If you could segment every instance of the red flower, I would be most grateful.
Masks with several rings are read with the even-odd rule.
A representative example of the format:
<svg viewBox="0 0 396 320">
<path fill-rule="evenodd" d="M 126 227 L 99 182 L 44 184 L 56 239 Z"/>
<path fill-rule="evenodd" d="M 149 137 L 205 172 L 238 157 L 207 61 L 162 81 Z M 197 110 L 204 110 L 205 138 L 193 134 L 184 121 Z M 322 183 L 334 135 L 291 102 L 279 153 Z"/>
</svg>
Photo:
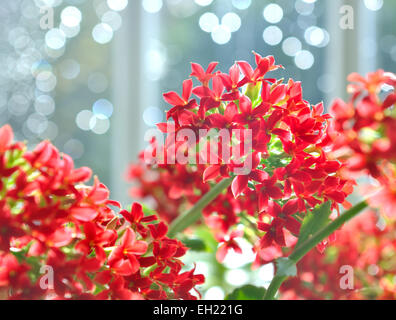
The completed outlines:
<svg viewBox="0 0 396 320">
<path fill-rule="evenodd" d="M 168 92 L 163 95 L 165 101 L 173 106 L 167 113 L 167 120 L 172 117 L 177 119 L 178 113 L 182 110 L 192 109 L 197 106 L 196 99 L 190 100 L 190 98 L 192 91 L 193 83 L 191 79 L 188 79 L 183 82 L 183 87 L 182 98 L 175 92 Z"/>
<path fill-rule="evenodd" d="M 165 237 L 168 231 L 168 228 L 165 223 L 161 222 L 159 224 L 153 225 L 154 224 L 149 225 L 149 228 L 152 236 L 155 240 L 159 240 Z"/>
<path fill-rule="evenodd" d="M 228 178 L 229 176 L 229 169 L 227 165 L 225 164 L 215 164 L 208 167 L 207 167 L 203 173 L 203 182 L 205 182 L 216 179 L 220 176 L 223 178 Z M 219 158 L 219 162 L 221 161 Z"/>
<path fill-rule="evenodd" d="M 253 68 L 247 62 L 243 61 L 238 61 L 238 65 L 239 65 L 245 77 L 241 81 L 238 85 L 240 87 L 247 83 L 255 84 L 259 81 L 263 81 L 264 77 L 268 71 L 276 70 L 278 68 L 283 66 L 276 66 L 274 58 L 270 56 L 262 58 L 258 53 L 254 53 L 257 67 L 253 71 Z"/>
<path fill-rule="evenodd" d="M 260 158 L 258 153 L 248 154 L 248 158 L 243 165 L 247 163 L 251 163 L 251 168 L 250 173 L 243 175 L 237 175 L 233 180 L 231 187 L 234 197 L 238 197 L 247 188 L 249 180 L 251 179 L 257 182 L 261 182 L 265 179 L 266 175 L 264 171 L 256 169 L 260 162 Z"/>
<path fill-rule="evenodd" d="M 195 289 L 195 286 L 199 285 L 204 283 L 205 279 L 203 275 L 194 275 L 195 268 L 191 270 L 183 273 L 178 276 L 175 282 L 176 285 L 174 289 L 175 294 L 176 298 L 196 300 L 196 297 L 192 296 L 190 292 L 193 288 L 198 294 L 200 297 L 200 293 Z"/>
<path fill-rule="evenodd" d="M 161 288 L 148 289 L 155 280 L 140 275 L 149 267 L 153 268 L 153 274 L 158 274 L 168 267 L 174 280 L 180 275 L 182 263 L 179 259 L 188 250 L 180 242 L 166 237 L 167 227 L 162 223 L 151 226 L 152 221 L 157 220 L 156 216 L 144 217 L 142 207 L 137 204 L 133 204 L 131 212 L 120 210 L 125 219 L 120 219 L 112 207 L 121 208 L 119 203 L 109 199 L 109 190 L 95 177 L 93 187 L 81 184 L 91 176 L 91 170 L 87 168 L 75 169 L 71 157 L 60 154 L 58 150 L 48 142 L 42 142 L 31 152 L 26 152 L 26 147 L 21 143 L 12 144 L 12 130 L 6 127 L 1 130 L 1 143 L 3 149 L 0 153 L 0 189 L 2 196 L 0 203 L 0 292 L 1 298 L 12 299 L 148 299 L 152 296 L 159 296 L 165 299 L 173 297 L 177 285 L 180 297 L 190 298 L 188 293 L 183 293 L 181 287 L 172 282 L 161 284 Z M 40 272 L 43 265 L 51 267 L 54 288 L 42 289 L 39 282 L 41 278 Z M 161 244 L 163 257 L 143 256 L 146 252 L 148 247 L 153 248 Z M 115 245 L 119 234 L 123 234 L 120 245 Z M 193 285 L 197 275 L 189 274 Z M 112 250 L 108 258 L 106 251 Z"/>
<path fill-rule="evenodd" d="M 275 105 L 285 98 L 288 89 L 286 85 L 282 84 L 276 84 L 271 87 L 268 82 L 264 81 L 262 81 L 262 88 L 261 92 L 262 104 L 268 104 Z"/>
<path fill-rule="evenodd" d="M 7 166 L 7 160 L 5 156 L 0 154 L 0 176 L 4 177 L 8 177 L 12 175 L 14 172 L 18 170 L 18 167 L 14 167 L 10 168 Z M 3 187 L 0 181 L 0 190 Z"/>
<path fill-rule="evenodd" d="M 132 292 L 132 291 L 126 288 L 126 286 L 125 281 L 123 277 L 117 277 L 112 281 L 111 281 L 109 285 L 109 289 L 102 292 L 101 293 L 99 297 L 100 299 L 123 300 L 144 300 L 144 299 L 140 294 L 136 292 Z"/>
<path fill-rule="evenodd" d="M 224 86 L 222 81 L 220 77 L 215 74 L 212 78 L 212 89 L 206 86 L 199 86 L 193 89 L 193 93 L 201 99 L 201 105 L 205 111 L 218 107 L 223 99 Z"/>
<path fill-rule="evenodd" d="M 63 176 L 63 180 L 67 183 L 79 183 L 88 181 L 91 177 L 92 175 L 92 171 L 90 168 L 86 167 L 78 168 L 79 169 L 74 169 L 74 165 L 73 161 L 71 157 L 65 154 L 63 156 L 63 171 L 62 169 Z"/>
<path fill-rule="evenodd" d="M 143 255 L 147 250 L 148 246 L 146 242 L 138 240 L 136 240 L 136 236 L 135 232 L 131 228 L 127 228 L 121 240 L 120 246 L 116 247 L 110 254 L 108 263 L 111 268 L 116 274 L 124 276 L 128 276 L 138 272 L 140 265 L 137 256 Z"/>
<path fill-rule="evenodd" d="M 294 158 L 290 164 L 285 167 L 275 169 L 275 174 L 279 180 L 284 180 L 285 182 L 284 187 L 284 191 L 285 195 L 290 195 L 292 190 L 291 187 L 292 186 L 295 193 L 298 195 L 304 192 L 305 188 L 304 189 L 304 184 L 310 183 L 312 179 L 310 174 L 305 171 L 300 170 L 301 168 L 301 161 Z"/>
<path fill-rule="evenodd" d="M 260 240 L 258 245 L 260 249 L 262 249 L 270 246 L 274 242 L 279 246 L 283 247 L 286 246 L 283 229 L 284 225 L 284 222 L 280 219 L 276 219 L 276 218 L 272 220 L 271 224 L 266 223 L 262 222 L 258 222 L 258 229 L 265 232 L 265 234 Z"/>
<path fill-rule="evenodd" d="M 23 263 L 20 264 L 17 259 L 13 254 L 9 253 L 10 254 L 0 255 L 0 288 L 9 286 L 13 286 L 18 288 L 28 279 L 26 272 L 31 268 L 27 264 Z"/>
<path fill-rule="evenodd" d="M 268 201 L 270 197 L 271 198 L 275 200 L 280 199 L 283 197 L 283 193 L 281 189 L 277 184 L 277 179 L 275 175 L 274 174 L 271 178 L 267 173 L 265 180 L 261 181 L 263 182 L 257 186 L 258 190 L 260 190 L 259 193 L 259 208 L 260 212 L 264 211 L 268 205 Z"/>
<path fill-rule="evenodd" d="M 201 105 L 198 110 L 197 115 L 193 112 L 186 110 L 182 111 L 179 115 L 179 119 L 181 127 L 180 126 L 179 130 L 184 129 L 189 129 L 194 131 L 197 135 L 197 140 L 199 137 L 199 130 L 201 129 L 205 129 L 209 128 L 208 125 L 208 121 L 206 118 L 205 112 L 205 108 Z"/>
<path fill-rule="evenodd" d="M 394 85 L 395 78 L 391 73 L 387 73 L 380 69 L 375 72 L 368 73 L 366 78 L 362 76 L 357 73 L 352 73 L 348 76 L 347 80 L 354 83 L 348 85 L 348 92 L 353 94 L 354 99 L 361 93 L 365 90 L 370 94 L 377 94 L 383 84 L 387 84 Z"/>
<path fill-rule="evenodd" d="M 384 182 L 382 186 L 377 191 L 374 187 L 369 189 L 371 192 L 370 197 L 368 197 L 368 201 L 371 207 L 380 209 L 381 213 L 382 213 L 389 218 L 393 218 L 396 217 L 396 213 L 395 209 L 396 203 L 396 185 L 395 180 L 391 180 Z M 374 191 L 374 194 L 371 193 Z"/>
<path fill-rule="evenodd" d="M 241 96 L 239 102 L 239 106 L 241 113 L 237 114 L 233 117 L 233 122 L 236 122 L 243 125 L 246 124 L 251 124 L 255 122 L 260 118 L 263 117 L 268 110 L 268 105 L 264 104 L 260 105 L 260 106 L 253 109 L 251 100 L 247 97 L 245 96 Z"/>
<path fill-rule="evenodd" d="M 141 204 L 135 202 L 132 206 L 130 213 L 129 211 L 125 210 L 120 211 L 120 213 L 132 226 L 136 226 L 138 231 L 143 235 L 147 234 L 146 227 L 142 224 L 145 223 L 149 223 L 154 221 L 158 218 L 154 215 L 146 216 L 145 218 L 143 211 L 142 205 L 139 205 Z"/>
<path fill-rule="evenodd" d="M 211 62 L 205 72 L 202 66 L 196 63 L 191 63 L 191 67 L 192 71 L 190 75 L 196 77 L 203 85 L 203 86 L 207 87 L 210 80 L 213 76 L 213 74 L 212 74 L 218 63 L 216 62 Z"/>
<path fill-rule="evenodd" d="M 219 241 L 220 245 L 221 246 L 217 249 L 216 258 L 221 264 L 223 262 L 229 250 L 232 249 L 237 253 L 242 254 L 242 250 L 239 246 L 237 242 L 236 243 L 235 238 L 239 238 L 243 237 L 243 231 L 241 230 L 235 230 L 231 232 L 229 236 L 219 237 L 216 239 Z"/>
<path fill-rule="evenodd" d="M 297 265 L 299 276 L 289 278 L 280 288 L 281 299 L 295 299 L 324 300 L 330 298 L 336 300 L 365 300 L 369 299 L 382 300 L 393 300 L 396 296 L 393 284 L 384 279 L 392 279 L 395 275 L 396 269 L 392 267 L 388 268 L 387 265 L 394 265 L 395 256 L 394 254 L 396 245 L 394 232 L 395 220 L 388 220 L 388 224 L 378 227 L 378 216 L 373 212 L 368 210 L 346 224 L 342 229 L 337 232 L 337 238 L 330 244 L 331 250 L 322 253 L 318 250 L 311 250 Z M 344 269 L 343 266 L 349 266 L 354 269 L 353 289 L 340 288 L 340 282 L 345 274 L 339 271 Z"/>
<path fill-rule="evenodd" d="M 13 139 L 13 133 L 12 128 L 8 125 L 6 125 L 0 128 L 0 153 L 2 153 L 6 151 L 11 146 Z"/>
<path fill-rule="evenodd" d="M 133 194 L 154 199 L 161 216 L 168 222 L 176 218 L 183 210 L 192 206 L 210 189 L 211 185 L 231 176 L 233 180 L 231 186 L 203 210 L 204 220 L 215 235 L 229 234 L 239 223 L 250 229 L 252 235 L 267 230 L 261 241 L 266 245 L 285 246 L 284 229 L 292 229 L 295 235 L 300 223 L 286 211 L 264 224 L 260 224 L 263 230 L 252 228 L 251 224 L 261 222 L 262 212 L 269 212 L 269 200 L 279 200 L 287 207 L 294 202 L 301 218 L 318 204 L 330 201 L 333 209 L 339 210 L 340 202 L 346 208 L 349 204 L 344 200 L 352 191 L 353 182 L 340 175 L 346 165 L 332 159 L 328 152 L 333 142 L 333 128 L 329 126 L 332 120 L 328 114 L 324 114 L 323 104 L 311 105 L 303 99 L 301 83 L 290 80 L 284 84 L 282 80 L 267 78 L 267 73 L 278 68 L 273 57 L 262 57 L 255 53 L 256 68 L 252 68 L 247 62 L 239 61 L 230 68 L 228 74 L 213 71 L 217 63 L 211 64 L 206 73 L 200 66 L 193 64 L 193 74 L 202 84 L 192 90 L 198 98 L 196 107 L 182 111 L 172 117 L 177 124 L 171 131 L 163 124 L 158 125 L 161 131 L 169 134 L 163 151 L 167 153 L 175 136 L 183 129 L 193 130 L 196 134 L 201 129 L 214 129 L 218 134 L 227 132 L 229 143 L 210 142 L 198 147 L 199 139 L 194 139 L 187 146 L 181 141 L 176 151 L 185 156 L 187 148 L 198 151 L 193 154 L 201 160 L 197 166 L 186 163 L 147 165 L 142 162 L 133 168 L 133 177 L 138 183 Z M 155 246 L 158 257 L 171 257 L 173 249 L 158 242 Z M 375 152 L 389 153 L 392 149 L 390 142 L 377 141 Z M 393 123 L 387 119 L 382 130 L 392 131 Z M 250 134 L 241 136 L 232 129 L 239 129 Z M 394 100 L 390 97 L 385 104 L 377 104 L 387 106 Z M 237 154 L 233 152 L 227 157 L 227 148 L 231 151 L 241 151 Z M 369 164 L 368 159 L 364 158 L 361 164 Z M 343 127 L 343 122 L 339 121 L 336 128 Z M 155 154 L 163 150 L 155 146 Z M 202 163 L 206 158 L 216 161 Z M 378 170 L 377 166 L 371 166 L 371 171 Z M 212 146 L 219 154 L 213 155 Z M 341 143 L 350 143 L 345 137 Z M 255 254 L 260 255 L 263 250 L 259 249 Z M 257 263 L 266 260 L 258 257 Z M 240 71 L 244 77 L 240 81 Z M 206 152 L 211 157 L 203 157 Z M 365 124 L 366 120 L 359 123 Z"/>
<path fill-rule="evenodd" d="M 300 222 L 295 219 L 292 215 L 296 213 L 298 209 L 298 203 L 297 199 L 294 200 L 290 200 L 281 207 L 277 202 L 271 201 L 268 204 L 268 208 L 266 212 L 274 218 L 271 225 L 262 222 L 258 222 L 258 226 L 259 230 L 267 232 L 262 239 L 260 243 L 262 248 L 266 247 L 272 244 L 272 241 L 275 241 L 278 245 L 282 246 L 286 246 L 283 229 L 284 227 L 295 235 L 299 235 Z"/>
<path fill-rule="evenodd" d="M 238 66 L 239 65 L 235 63 L 229 70 L 229 74 L 221 73 L 218 75 L 221 79 L 227 91 L 231 91 L 231 93 L 227 95 L 227 100 L 232 97 L 233 99 L 231 100 L 235 100 L 239 98 L 239 89 L 238 91 L 239 86 L 240 70 Z"/>
<path fill-rule="evenodd" d="M 10 248 L 10 240 L 14 237 L 20 237 L 24 235 L 24 233 L 19 222 L 15 220 L 12 215 L 9 207 L 4 200 L 0 200 L 0 251 L 8 251 Z"/>
<path fill-rule="evenodd" d="M 227 105 L 225 109 L 224 114 L 215 113 L 211 114 L 206 117 L 207 120 L 210 124 L 212 128 L 225 129 L 230 130 L 240 128 L 242 127 L 235 123 L 234 118 L 238 113 L 238 109 L 235 103 L 232 102 Z"/>
<path fill-rule="evenodd" d="M 90 254 L 93 249 L 95 253 L 95 257 L 102 263 L 106 260 L 106 254 L 104 248 L 105 247 L 114 245 L 117 238 L 117 233 L 113 230 L 105 230 L 98 228 L 95 224 L 91 222 L 86 222 L 84 226 L 85 239 L 81 241 L 76 245 L 76 250 L 80 251 L 86 255 Z"/>
</svg>

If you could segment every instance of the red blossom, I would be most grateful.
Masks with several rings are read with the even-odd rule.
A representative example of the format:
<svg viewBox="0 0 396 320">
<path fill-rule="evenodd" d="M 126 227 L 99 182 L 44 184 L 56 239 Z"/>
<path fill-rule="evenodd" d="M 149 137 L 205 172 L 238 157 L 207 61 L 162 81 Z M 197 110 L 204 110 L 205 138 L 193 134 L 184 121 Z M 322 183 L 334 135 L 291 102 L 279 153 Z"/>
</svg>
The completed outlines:
<svg viewBox="0 0 396 320">
<path fill-rule="evenodd" d="M 203 86 L 207 86 L 209 82 L 209 81 L 213 76 L 213 72 L 216 67 L 218 63 L 217 62 L 214 62 L 210 63 L 206 71 L 202 68 L 202 66 L 196 63 L 191 63 L 191 68 L 192 72 L 191 72 L 190 76 L 196 77 L 203 85 Z"/>
<path fill-rule="evenodd" d="M 197 105 L 196 100 L 194 99 L 190 100 L 191 92 L 192 94 L 193 83 L 191 79 L 183 81 L 183 87 L 182 98 L 177 93 L 173 92 L 168 92 L 163 95 L 166 102 L 174 106 L 167 113 L 167 121 L 170 117 L 177 118 L 179 112 L 183 110 L 194 109 Z"/>
<path fill-rule="evenodd" d="M 188 249 L 179 242 L 166 237 L 168 227 L 162 222 L 152 225 L 153 221 L 157 220 L 156 216 L 144 216 L 142 206 L 136 203 L 132 205 L 131 211 L 122 210 L 119 203 L 109 199 L 109 189 L 95 177 L 93 187 L 82 184 L 92 175 L 89 168 L 74 168 L 74 163 L 68 155 L 62 154 L 47 141 L 40 143 L 33 151 L 27 152 L 25 144 L 12 142 L 12 131 L 8 125 L 0 129 L 0 139 L 2 147 L 0 154 L 0 189 L 2 196 L 0 204 L 0 295 L 2 299 L 146 299 L 157 296 L 167 299 L 196 299 L 182 288 L 193 289 L 201 276 L 191 273 L 181 273 L 182 262 L 178 259 L 183 256 Z M 161 289 L 149 288 L 156 280 L 154 275 L 163 272 L 165 267 L 169 267 L 171 276 L 176 279 L 180 275 L 192 285 L 188 287 L 173 283 L 161 283 Z M 43 288 L 40 284 L 42 266 L 51 267 L 54 287 Z M 161 246 L 164 250 L 156 256 L 146 249 Z M 144 276 L 144 271 L 150 267 L 153 275 Z M 121 209 L 122 219 L 112 208 Z"/>
<path fill-rule="evenodd" d="M 256 246 L 257 264 L 266 260 L 259 257 L 265 249 L 273 246 L 284 249 L 291 245 L 284 238 L 289 231 L 297 237 L 300 223 L 306 214 L 319 204 L 330 201 L 332 209 L 339 210 L 340 205 L 347 209 L 350 205 L 345 199 L 352 191 L 354 182 L 347 177 L 342 177 L 341 172 L 347 165 L 328 153 L 333 143 L 330 127 L 332 123 L 342 126 L 342 121 L 334 122 L 330 114 L 325 114 L 323 103 L 312 105 L 303 98 L 301 83 L 290 79 L 286 82 L 268 77 L 268 73 L 283 66 L 276 65 L 273 56 L 263 57 L 254 52 L 256 66 L 252 67 L 246 61 L 238 61 L 225 73 L 213 71 L 218 63 L 212 63 L 206 72 L 200 65 L 192 64 L 192 75 L 202 83 L 192 89 L 192 94 L 196 97 L 197 107 L 182 110 L 157 127 L 167 135 L 165 146 L 155 145 L 153 154 L 170 154 L 173 145 L 178 146 L 170 159 L 175 160 L 178 154 L 190 155 L 189 150 L 195 150 L 201 141 L 198 136 L 187 144 L 173 142 L 178 133 L 185 129 L 198 133 L 200 129 L 212 130 L 227 142 L 206 142 L 194 156 L 199 164 L 181 163 L 171 164 L 139 163 L 131 167 L 129 178 L 138 182 L 132 191 L 135 196 L 152 198 L 161 217 L 167 221 L 173 221 L 183 210 L 192 206 L 217 183 L 227 178 L 232 178 L 231 186 L 225 190 L 203 210 L 205 222 L 217 237 L 222 237 L 235 230 L 236 224 L 242 224 L 251 231 L 243 236 L 254 246 L 259 238 L 262 245 Z M 158 244 L 154 247 L 160 256 L 172 256 L 172 248 Z M 377 149 L 386 152 L 390 149 L 386 144 L 378 142 Z M 234 129 L 250 131 L 251 135 L 237 134 Z M 387 128 L 390 132 L 395 123 L 386 121 Z M 383 105 L 388 108 L 393 99 L 389 97 Z M 342 118 L 347 118 L 351 112 L 348 108 Z M 368 158 L 357 164 L 366 166 Z M 292 203 L 296 211 L 288 212 Z M 295 220 L 297 210 L 299 218 Z"/>
<path fill-rule="evenodd" d="M 121 244 L 115 248 L 112 252 L 109 257 L 109 265 L 112 269 L 116 273 L 123 276 L 127 276 L 136 273 L 139 269 L 140 265 L 138 261 L 137 256 L 142 255 L 146 252 L 148 246 L 146 242 L 136 240 L 136 235 L 134 231 L 129 228 L 127 228 L 121 240 Z"/>
<path fill-rule="evenodd" d="M 219 241 L 220 245 L 218 249 L 217 248 L 216 258 L 219 262 L 223 262 L 229 250 L 232 249 L 237 253 L 241 254 L 242 250 L 238 244 L 235 240 L 236 238 L 240 238 L 244 235 L 242 230 L 235 230 L 231 232 L 229 236 L 220 237 L 219 236 L 217 240 Z"/>
<path fill-rule="evenodd" d="M 0 153 L 2 153 L 6 151 L 10 146 L 13 140 L 13 133 L 12 128 L 8 125 L 6 125 L 0 128 Z"/>
</svg>

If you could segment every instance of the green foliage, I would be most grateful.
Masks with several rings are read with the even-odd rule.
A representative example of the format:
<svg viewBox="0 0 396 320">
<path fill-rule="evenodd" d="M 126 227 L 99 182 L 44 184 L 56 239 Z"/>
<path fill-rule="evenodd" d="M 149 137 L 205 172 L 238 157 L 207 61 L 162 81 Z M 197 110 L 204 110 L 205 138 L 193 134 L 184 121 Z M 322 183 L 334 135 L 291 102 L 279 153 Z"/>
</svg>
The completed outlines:
<svg viewBox="0 0 396 320">
<path fill-rule="evenodd" d="M 283 150 L 283 145 L 280 139 L 276 135 L 272 135 L 270 142 L 268 145 L 269 156 L 265 158 L 261 159 L 261 163 L 265 166 L 264 170 L 269 174 L 272 175 L 275 169 L 278 168 L 287 166 L 291 162 L 292 158 L 290 155 L 286 154 Z"/>
<path fill-rule="evenodd" d="M 277 271 L 276 275 L 281 277 L 285 276 L 288 277 L 292 277 L 297 275 L 297 270 L 296 263 L 290 259 L 286 257 L 281 257 L 283 258 L 278 258 L 276 261 Z"/>
<path fill-rule="evenodd" d="M 249 85 L 248 83 L 247 89 L 245 93 L 245 95 L 249 97 L 253 104 L 259 99 L 260 95 L 261 86 L 262 86 L 261 82 L 259 82 L 255 85 L 250 83 Z"/>
<path fill-rule="evenodd" d="M 246 285 L 236 289 L 231 293 L 226 296 L 225 300 L 261 300 L 265 293 L 266 289 L 262 287 L 258 287 L 251 285 Z"/>
<path fill-rule="evenodd" d="M 187 238 L 182 240 L 183 244 L 191 250 L 194 251 L 207 251 L 207 247 L 205 243 L 202 239 L 196 238 Z"/>
<path fill-rule="evenodd" d="M 157 215 L 156 211 L 143 204 L 142 205 L 142 209 L 145 216 L 156 215 Z"/>
<path fill-rule="evenodd" d="M 339 254 L 338 249 L 337 247 L 331 247 L 331 246 L 327 248 L 325 253 L 324 262 L 328 264 L 332 264 L 336 262 L 338 258 Z"/>
<path fill-rule="evenodd" d="M 206 226 L 201 226 L 196 229 L 195 234 L 196 237 L 192 238 L 197 241 L 198 239 L 203 243 L 198 244 L 196 241 L 195 245 L 198 247 L 200 246 L 205 248 L 203 249 L 205 250 L 199 250 L 208 252 L 213 253 L 217 251 L 218 242 L 217 242 L 209 228 Z M 194 250 L 193 248 L 190 249 Z"/>
<path fill-rule="evenodd" d="M 297 248 L 311 236 L 318 231 L 328 224 L 330 221 L 329 217 L 331 213 L 331 202 L 327 202 L 317 207 L 307 214 L 304 219 L 301 227 L 300 232 L 299 238 L 295 248 Z"/>
</svg>

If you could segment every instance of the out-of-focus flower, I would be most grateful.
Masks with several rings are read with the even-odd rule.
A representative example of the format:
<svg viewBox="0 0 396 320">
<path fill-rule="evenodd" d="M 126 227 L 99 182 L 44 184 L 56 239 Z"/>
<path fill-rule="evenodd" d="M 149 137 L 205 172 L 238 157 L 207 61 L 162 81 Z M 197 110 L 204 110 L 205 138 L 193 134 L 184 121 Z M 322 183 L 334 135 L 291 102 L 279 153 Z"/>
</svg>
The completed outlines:
<svg viewBox="0 0 396 320">
<path fill-rule="evenodd" d="M 393 90 L 389 92 L 382 99 L 380 92 L 384 84 L 395 86 L 396 75 L 379 70 L 364 77 L 354 73 L 347 78 L 353 83 L 348 86 L 348 91 L 352 94 L 348 103 L 338 99 L 333 103 L 331 110 L 334 120 L 329 128 L 329 136 L 332 141 L 332 156 L 345 164 L 341 170 L 343 177 L 354 178 L 368 174 L 378 181 L 378 187 L 372 186 L 366 189 L 370 194 L 368 201 L 372 207 L 379 208 L 381 212 L 389 216 L 394 216 L 393 209 L 396 199 L 396 188 L 395 184 L 396 170 L 396 130 L 396 115 L 395 111 L 396 95 Z M 373 196 L 373 191 L 377 188 L 378 194 Z"/>
<path fill-rule="evenodd" d="M 314 250 L 310 251 L 297 265 L 299 276 L 291 278 L 285 282 L 281 288 L 281 299 L 332 299 L 336 300 L 365 299 L 396 299 L 396 260 L 395 251 L 396 247 L 395 220 L 387 220 L 386 226 L 378 227 L 378 216 L 372 211 L 368 210 L 349 222 L 338 232 L 336 238 L 323 254 Z M 344 269 L 347 265 L 349 274 Z M 347 281 L 343 280 L 346 276 L 349 277 Z M 349 286 L 342 286 L 343 282 Z"/>
</svg>

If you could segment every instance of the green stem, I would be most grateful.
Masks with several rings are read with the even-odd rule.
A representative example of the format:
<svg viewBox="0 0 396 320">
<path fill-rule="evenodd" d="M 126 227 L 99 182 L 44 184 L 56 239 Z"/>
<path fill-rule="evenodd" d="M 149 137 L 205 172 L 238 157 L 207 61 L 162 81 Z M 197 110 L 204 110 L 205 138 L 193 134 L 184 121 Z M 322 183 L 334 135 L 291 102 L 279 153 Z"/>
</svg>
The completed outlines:
<svg viewBox="0 0 396 320">
<path fill-rule="evenodd" d="M 331 235 L 335 231 L 340 228 L 343 224 L 351 219 L 357 215 L 367 207 L 368 205 L 366 201 L 362 201 L 341 215 L 333 221 L 328 225 L 320 230 L 311 237 L 304 242 L 293 251 L 288 258 L 296 263 L 300 260 L 312 249 L 320 242 Z M 286 276 L 275 275 L 268 288 L 266 291 L 264 298 L 266 300 L 273 300 L 277 292 L 282 284 L 287 278 Z"/>
<path fill-rule="evenodd" d="M 275 275 L 266 291 L 263 299 L 266 300 L 273 300 L 278 290 L 282 284 L 287 278 L 288 277 L 284 276 Z"/>
<path fill-rule="evenodd" d="M 193 224 L 198 221 L 201 216 L 202 210 L 215 199 L 216 199 L 219 194 L 224 190 L 229 187 L 231 183 L 233 178 L 228 178 L 223 180 L 215 186 L 208 192 L 188 211 L 184 214 L 179 216 L 178 218 L 173 221 L 170 227 L 168 234 L 169 237 L 174 237 L 178 233 L 184 230 Z"/>
<path fill-rule="evenodd" d="M 145 270 L 144 269 L 143 276 L 148 277 L 149 277 L 150 273 L 155 270 L 158 266 L 156 262 L 155 264 L 149 267 Z"/>
</svg>

